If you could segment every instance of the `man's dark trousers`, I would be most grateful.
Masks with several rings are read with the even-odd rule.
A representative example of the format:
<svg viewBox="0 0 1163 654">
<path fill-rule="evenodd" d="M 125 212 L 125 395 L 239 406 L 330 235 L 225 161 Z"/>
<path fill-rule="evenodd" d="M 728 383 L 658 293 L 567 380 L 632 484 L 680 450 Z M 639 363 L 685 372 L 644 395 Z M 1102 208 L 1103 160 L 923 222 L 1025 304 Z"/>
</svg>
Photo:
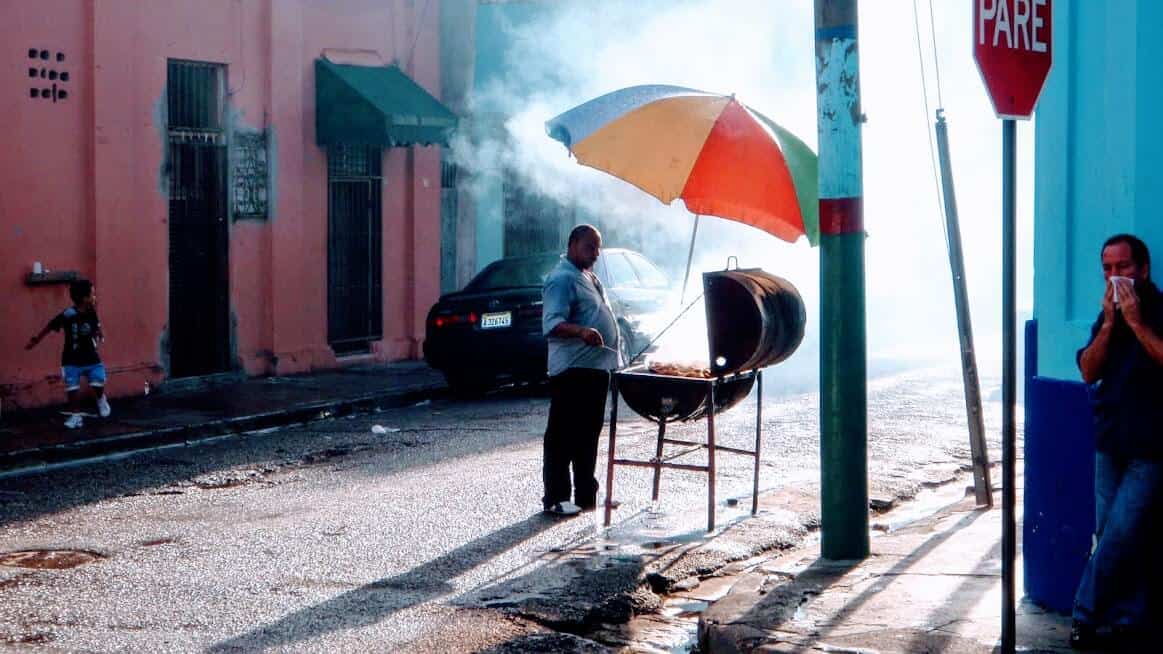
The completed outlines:
<svg viewBox="0 0 1163 654">
<path fill-rule="evenodd" d="M 610 376 L 608 371 L 588 368 L 571 368 L 549 379 L 551 402 L 547 427 L 544 437 L 543 478 L 545 493 L 542 504 L 547 508 L 556 503 L 570 500 L 570 469 L 572 465 L 575 504 L 585 508 L 596 507 L 598 483 L 594 475 L 596 463 L 598 440 L 604 421 L 604 415 Z"/>
</svg>

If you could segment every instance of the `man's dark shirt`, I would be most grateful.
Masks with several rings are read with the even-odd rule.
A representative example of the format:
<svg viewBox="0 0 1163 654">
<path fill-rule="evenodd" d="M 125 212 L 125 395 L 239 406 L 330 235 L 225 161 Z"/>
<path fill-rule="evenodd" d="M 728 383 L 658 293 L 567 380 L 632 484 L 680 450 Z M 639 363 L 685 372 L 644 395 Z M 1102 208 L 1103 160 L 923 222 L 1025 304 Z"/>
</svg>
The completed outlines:
<svg viewBox="0 0 1163 654">
<path fill-rule="evenodd" d="M 1126 323 L 1117 309 L 1106 356 L 1099 373 L 1099 380 L 1093 388 L 1092 397 L 1097 450 L 1120 457 L 1150 459 L 1163 459 L 1163 367 L 1152 359 Z M 1145 325 L 1158 336 L 1163 337 L 1163 299 L 1158 288 L 1151 282 L 1137 282 L 1134 289 L 1140 300 L 1140 311 Z M 1090 340 L 1077 354 L 1076 359 L 1080 362 L 1082 353 L 1093 341 L 1103 323 L 1104 318 L 1101 312 L 1092 327 Z"/>
<path fill-rule="evenodd" d="M 61 358 L 61 366 L 87 366 L 101 363 L 96 346 L 96 339 L 101 335 L 100 324 L 94 308 L 84 312 L 74 307 L 69 307 L 50 321 L 48 326 L 51 330 L 64 332 L 64 345 Z"/>
</svg>

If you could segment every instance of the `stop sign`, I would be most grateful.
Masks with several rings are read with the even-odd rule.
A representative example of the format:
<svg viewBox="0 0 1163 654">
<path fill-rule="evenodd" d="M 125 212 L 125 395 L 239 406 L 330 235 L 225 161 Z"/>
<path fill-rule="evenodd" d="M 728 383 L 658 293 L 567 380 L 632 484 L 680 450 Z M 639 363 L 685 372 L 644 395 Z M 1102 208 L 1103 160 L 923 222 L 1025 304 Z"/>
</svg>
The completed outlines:
<svg viewBox="0 0 1163 654">
<path fill-rule="evenodd" d="M 998 117 L 1028 119 L 1033 112 L 1052 63 L 1051 32 L 1051 0 L 973 0 L 973 21 L 974 56 Z"/>
</svg>

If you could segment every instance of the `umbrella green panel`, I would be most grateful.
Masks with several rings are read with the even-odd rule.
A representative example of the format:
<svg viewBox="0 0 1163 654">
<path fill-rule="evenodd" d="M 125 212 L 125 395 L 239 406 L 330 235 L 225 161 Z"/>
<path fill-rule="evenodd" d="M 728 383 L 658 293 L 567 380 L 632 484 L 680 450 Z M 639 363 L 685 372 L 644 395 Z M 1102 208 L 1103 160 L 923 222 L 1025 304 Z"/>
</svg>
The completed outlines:
<svg viewBox="0 0 1163 654">
<path fill-rule="evenodd" d="M 335 64 L 321 58 L 316 60 L 316 141 L 318 145 L 345 144 L 376 145 L 383 147 L 422 145 L 447 145 L 451 133 L 457 124 L 457 117 L 447 108 L 396 66 L 360 66 Z"/>
<path fill-rule="evenodd" d="M 820 242 L 818 203 L 818 157 L 806 144 L 792 133 L 757 111 L 752 110 L 753 114 L 770 129 L 779 144 L 789 170 L 792 176 L 798 201 L 802 216 L 804 231 L 810 245 L 814 247 L 819 246 Z"/>
</svg>

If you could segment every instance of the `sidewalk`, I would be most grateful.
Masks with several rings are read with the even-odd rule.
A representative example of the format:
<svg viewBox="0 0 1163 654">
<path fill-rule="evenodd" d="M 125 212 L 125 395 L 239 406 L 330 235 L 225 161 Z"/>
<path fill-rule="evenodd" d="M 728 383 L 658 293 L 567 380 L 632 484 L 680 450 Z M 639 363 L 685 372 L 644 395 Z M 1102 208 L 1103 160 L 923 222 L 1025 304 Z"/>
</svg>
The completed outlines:
<svg viewBox="0 0 1163 654">
<path fill-rule="evenodd" d="M 75 430 L 65 429 L 60 407 L 33 410 L 17 414 L 5 414 L 0 425 L 0 475 L 98 456 L 188 442 L 209 437 L 234 434 L 374 409 L 403 406 L 432 397 L 446 388 L 442 375 L 421 362 L 403 362 L 387 364 L 370 364 L 295 376 L 232 379 L 195 384 L 173 384 L 147 396 L 112 400 L 113 414 L 107 419 L 85 417 L 85 426 Z"/>
<path fill-rule="evenodd" d="M 727 595 L 706 610 L 699 621 L 699 641 L 702 653 L 831 651 L 870 654 L 940 652 L 958 654 L 1000 651 L 1001 619 L 1001 494 L 995 491 L 995 509 L 976 511 L 972 497 L 960 499 L 933 513 L 894 527 L 889 514 L 872 519 L 881 529 L 873 535 L 870 557 L 860 562 L 832 562 L 818 559 L 819 545 L 795 550 L 759 566 L 738 581 Z M 1047 612 L 1023 598 L 1019 513 L 1018 522 L 1016 651 L 1068 652 L 1069 617 Z M 1019 476 L 1018 497 L 1022 496 Z"/>
</svg>

